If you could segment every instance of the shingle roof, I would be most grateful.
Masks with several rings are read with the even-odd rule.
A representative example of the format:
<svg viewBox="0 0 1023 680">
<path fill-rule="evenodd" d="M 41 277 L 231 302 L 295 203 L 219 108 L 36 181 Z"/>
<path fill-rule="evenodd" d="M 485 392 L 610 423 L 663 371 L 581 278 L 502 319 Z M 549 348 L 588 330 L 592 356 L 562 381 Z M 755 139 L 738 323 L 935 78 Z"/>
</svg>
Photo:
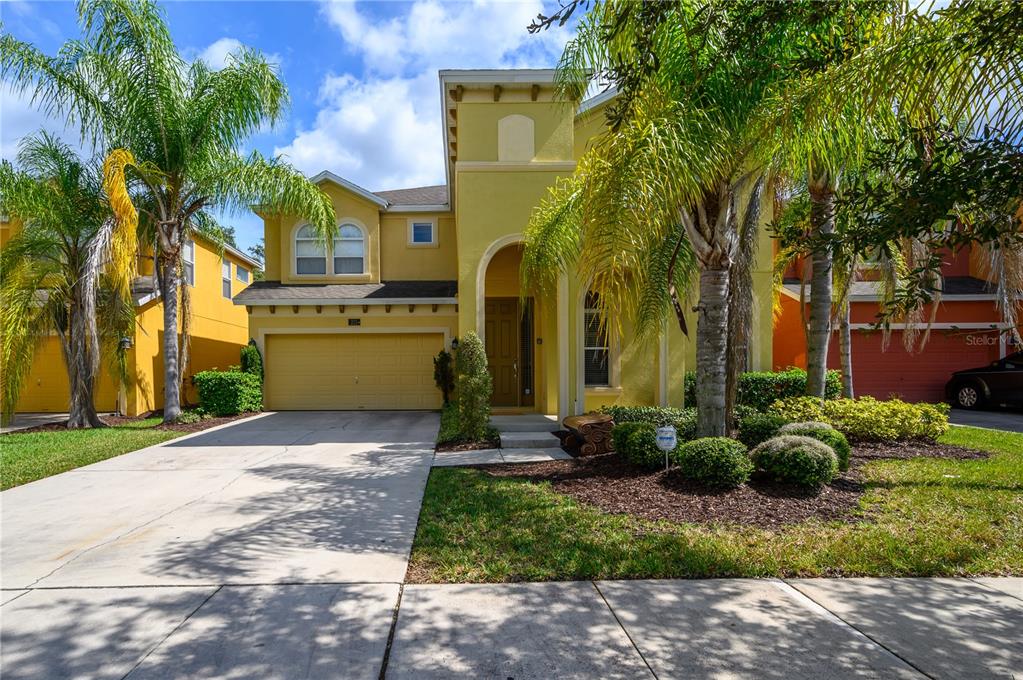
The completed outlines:
<svg viewBox="0 0 1023 680">
<path fill-rule="evenodd" d="M 434 185 L 430 186 L 372 192 L 376 195 L 388 201 L 391 205 L 402 206 L 429 205 L 443 205 L 448 203 L 447 185 Z"/>
<path fill-rule="evenodd" d="M 317 301 L 331 302 L 337 300 L 384 300 L 405 299 L 409 300 L 424 299 L 455 298 L 457 294 L 457 281 L 426 281 L 405 280 L 360 284 L 294 284 L 284 285 L 277 281 L 256 281 L 233 298 L 237 304 L 270 304 L 285 301 L 307 301 L 311 304 Z"/>
<path fill-rule="evenodd" d="M 942 294 L 947 296 L 964 295 L 993 295 L 996 289 L 990 284 L 982 279 L 967 276 L 965 277 L 942 277 Z M 851 284 L 850 295 L 854 298 L 875 297 L 879 296 L 879 283 L 875 281 L 858 281 Z M 799 290 L 799 279 L 786 279 L 783 284 L 792 292 L 798 294 Z M 810 296 L 811 286 L 807 283 L 805 295 Z"/>
</svg>

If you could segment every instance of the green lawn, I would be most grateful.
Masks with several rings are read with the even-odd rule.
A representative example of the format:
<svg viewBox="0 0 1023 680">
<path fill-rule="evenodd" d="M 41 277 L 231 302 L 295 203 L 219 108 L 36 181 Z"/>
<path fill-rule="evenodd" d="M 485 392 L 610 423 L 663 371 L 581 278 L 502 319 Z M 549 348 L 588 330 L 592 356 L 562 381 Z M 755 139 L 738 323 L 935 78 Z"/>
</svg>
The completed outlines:
<svg viewBox="0 0 1023 680">
<path fill-rule="evenodd" d="M 133 423 L 98 429 L 44 431 L 20 434 L 16 433 L 0 436 L 0 489 L 6 489 L 172 439 L 186 433 L 153 429 L 161 422 L 160 418 L 150 418 Z"/>
<path fill-rule="evenodd" d="M 436 468 L 431 472 L 412 554 L 410 579 L 437 582 L 481 582 L 613 578 L 866 575 L 882 576 L 996 574 L 1023 575 L 1023 435 L 954 427 L 942 441 L 993 451 L 996 455 L 982 460 L 919 459 L 875 461 L 864 467 L 868 488 L 861 500 L 858 519 L 852 523 L 810 521 L 775 531 L 751 527 L 661 524 L 603 512 L 553 491 L 549 484 L 491 477 L 472 469 Z"/>
</svg>

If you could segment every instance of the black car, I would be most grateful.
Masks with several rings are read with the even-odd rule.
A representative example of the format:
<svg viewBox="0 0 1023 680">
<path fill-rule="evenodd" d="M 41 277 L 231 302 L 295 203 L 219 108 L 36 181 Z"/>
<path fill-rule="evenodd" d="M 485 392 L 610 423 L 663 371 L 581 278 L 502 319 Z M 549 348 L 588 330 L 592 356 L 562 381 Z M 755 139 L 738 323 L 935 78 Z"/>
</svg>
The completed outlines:
<svg viewBox="0 0 1023 680">
<path fill-rule="evenodd" d="M 1023 405 L 1023 352 L 1016 352 L 987 366 L 963 370 L 955 372 L 946 386 L 946 394 L 953 406 L 971 409 L 981 408 L 986 405 Z"/>
</svg>

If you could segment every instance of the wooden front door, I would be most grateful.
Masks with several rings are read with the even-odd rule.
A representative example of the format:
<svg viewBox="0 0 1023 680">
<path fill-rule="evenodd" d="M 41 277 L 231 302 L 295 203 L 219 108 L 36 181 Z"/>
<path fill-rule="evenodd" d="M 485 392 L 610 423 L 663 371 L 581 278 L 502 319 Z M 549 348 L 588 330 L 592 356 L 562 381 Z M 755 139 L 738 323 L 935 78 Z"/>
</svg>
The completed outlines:
<svg viewBox="0 0 1023 680">
<path fill-rule="evenodd" d="M 488 364 L 493 380 L 492 406 L 520 406 L 519 351 L 520 343 L 519 302 L 518 298 L 487 298 L 485 305 L 485 341 Z"/>
</svg>

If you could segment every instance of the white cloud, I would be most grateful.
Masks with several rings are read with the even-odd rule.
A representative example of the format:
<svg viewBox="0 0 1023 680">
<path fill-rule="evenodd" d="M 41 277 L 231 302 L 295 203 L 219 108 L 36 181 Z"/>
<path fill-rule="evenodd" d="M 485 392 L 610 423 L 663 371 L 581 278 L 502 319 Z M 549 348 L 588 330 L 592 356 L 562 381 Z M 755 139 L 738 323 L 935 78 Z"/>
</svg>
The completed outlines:
<svg viewBox="0 0 1023 680">
<path fill-rule="evenodd" d="M 22 138 L 43 129 L 61 138 L 81 154 L 83 153 L 80 138 L 76 131 L 67 129 L 63 121 L 45 115 L 31 101 L 31 95 L 17 91 L 8 81 L 1 81 L 0 86 L 0 157 L 13 162 L 18 152 L 18 146 Z"/>
<path fill-rule="evenodd" d="M 529 36 L 526 27 L 543 6 L 540 0 L 505 1 L 481 0 L 462 3 L 441 3 L 434 0 L 417 0 L 401 15 L 385 19 L 373 18 L 353 2 L 324 2 L 322 13 L 344 38 L 345 47 L 362 59 L 362 76 L 327 74 L 319 91 L 320 109 L 310 129 L 299 129 L 290 144 L 275 149 L 308 175 L 327 169 L 374 191 L 444 182 L 444 173 L 439 93 L 437 70 L 447 68 L 537 68 L 554 66 L 570 33 L 566 28 Z"/>
<path fill-rule="evenodd" d="M 241 50 L 245 45 L 236 38 L 228 37 L 222 37 L 212 43 L 203 50 L 198 52 L 192 51 L 191 59 L 200 59 L 212 68 L 218 70 L 224 68 L 227 64 L 229 56 Z M 264 53 L 264 57 L 268 63 L 280 65 L 281 61 L 280 55 L 273 53 L 268 54 Z"/>
</svg>

